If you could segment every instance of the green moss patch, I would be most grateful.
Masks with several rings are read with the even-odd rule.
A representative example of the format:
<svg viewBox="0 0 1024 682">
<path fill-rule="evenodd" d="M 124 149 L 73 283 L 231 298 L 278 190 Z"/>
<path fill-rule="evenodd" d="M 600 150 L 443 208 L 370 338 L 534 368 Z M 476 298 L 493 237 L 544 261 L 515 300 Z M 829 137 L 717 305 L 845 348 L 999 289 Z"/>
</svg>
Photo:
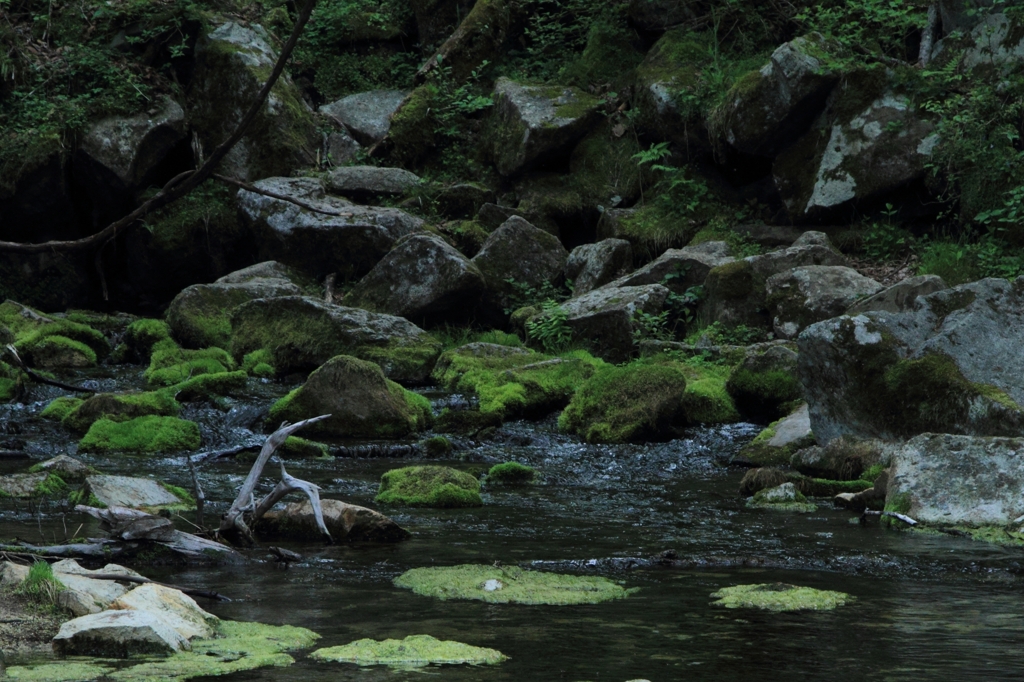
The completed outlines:
<svg viewBox="0 0 1024 682">
<path fill-rule="evenodd" d="M 432 567 L 411 569 L 394 580 L 396 586 L 410 589 L 417 594 L 442 599 L 471 599 L 494 603 L 561 605 L 592 604 L 626 597 L 636 589 L 627 589 L 603 577 L 591 576 L 577 576 L 524 570 L 517 567 L 499 567 L 479 565 L 460 565 L 451 567 Z"/>
<path fill-rule="evenodd" d="M 42 418 L 55 421 L 61 421 L 85 401 L 79 398 L 68 396 L 60 396 L 49 403 L 40 414 Z"/>
<path fill-rule="evenodd" d="M 507 462 L 495 465 L 487 472 L 486 483 L 489 485 L 521 485 L 529 483 L 533 481 L 536 475 L 536 471 L 531 467 L 515 462 Z"/>
<path fill-rule="evenodd" d="M 508 659 L 500 652 L 493 649 L 472 646 L 458 642 L 438 640 L 428 635 L 413 635 L 401 640 L 391 639 L 380 641 L 369 639 L 358 640 L 347 645 L 321 649 L 313 652 L 309 657 L 322 661 L 354 663 L 361 666 L 384 665 L 407 667 L 420 667 L 432 664 L 496 664 Z"/>
<path fill-rule="evenodd" d="M 124 342 L 132 352 L 138 360 L 148 359 L 153 347 L 162 341 L 171 341 L 171 334 L 169 325 L 165 321 L 154 319 L 140 319 L 129 325 L 125 331 Z"/>
<path fill-rule="evenodd" d="M 178 400 L 189 402 L 208 400 L 216 396 L 234 395 L 245 389 L 248 377 L 244 371 L 239 370 L 230 372 L 222 372 L 201 374 L 168 388 L 167 393 L 173 393 Z"/>
<path fill-rule="evenodd" d="M 106 419 L 116 422 L 122 422 L 139 417 L 151 415 L 176 416 L 180 410 L 180 406 L 174 398 L 165 392 L 152 392 L 115 394 L 98 394 L 87 399 L 71 409 L 62 421 L 64 426 L 74 431 L 85 432 L 99 419 Z"/>
<path fill-rule="evenodd" d="M 687 378 L 686 389 L 683 396 L 683 410 L 688 424 L 711 424 L 732 423 L 740 420 L 740 416 L 731 397 L 726 389 L 726 383 L 731 371 L 730 367 L 706 363 L 683 363 L 683 369 Z"/>
<path fill-rule="evenodd" d="M 101 678 L 113 672 L 114 668 L 99 664 L 74 661 L 61 661 L 63 662 L 26 666 L 14 666 L 7 669 L 7 678 L 14 680 L 20 680 L 26 682 L 90 682 Z"/>
<path fill-rule="evenodd" d="M 832 610 L 853 600 L 850 595 L 841 592 L 820 590 L 781 583 L 764 584 L 740 585 L 724 588 L 712 594 L 717 600 L 711 604 L 728 608 L 752 608 L 776 612 L 810 610 Z"/>
<path fill-rule="evenodd" d="M 810 513 L 818 510 L 815 504 L 809 503 L 804 495 L 791 483 L 786 483 L 780 486 L 759 491 L 745 504 L 749 508 L 804 513 Z"/>
<path fill-rule="evenodd" d="M 440 458 L 450 455 L 453 449 L 453 445 L 449 439 L 443 436 L 435 436 L 421 442 L 428 457 Z"/>
<path fill-rule="evenodd" d="M 250 375 L 260 377 L 271 377 L 275 374 L 275 370 L 273 366 L 273 355 L 268 349 L 260 349 L 246 354 L 243 357 L 241 369 Z"/>
<path fill-rule="evenodd" d="M 413 466 L 386 472 L 381 479 L 380 489 L 375 501 L 379 503 L 413 506 L 449 508 L 482 506 L 479 481 L 470 474 L 446 467 L 436 466 Z"/>
<path fill-rule="evenodd" d="M 769 369 L 762 371 L 756 371 L 743 367 L 737 367 L 728 378 L 726 388 L 739 408 L 746 414 L 755 415 L 765 414 L 776 419 L 787 414 L 785 407 L 800 399 L 802 395 L 802 386 L 797 378 L 792 373 L 782 369 Z"/>
<path fill-rule="evenodd" d="M 280 456 L 287 459 L 308 459 L 325 458 L 330 456 L 328 447 L 325 443 L 316 442 L 294 436 L 289 436 L 276 452 Z"/>
<path fill-rule="evenodd" d="M 201 440 L 198 425 L 194 422 L 180 419 L 176 417 L 153 416 L 138 417 L 122 423 L 103 418 L 93 423 L 79 444 L 79 449 L 84 452 L 136 452 L 140 453 L 163 452 L 171 452 L 196 449 L 200 446 Z"/>
<path fill-rule="evenodd" d="M 198 350 L 187 350 L 181 348 L 171 340 L 163 340 L 154 345 L 149 366 L 143 375 L 150 386 L 170 386 L 184 382 L 198 375 L 224 373 L 235 370 L 235 362 L 227 351 L 219 348 L 209 348 Z"/>
</svg>

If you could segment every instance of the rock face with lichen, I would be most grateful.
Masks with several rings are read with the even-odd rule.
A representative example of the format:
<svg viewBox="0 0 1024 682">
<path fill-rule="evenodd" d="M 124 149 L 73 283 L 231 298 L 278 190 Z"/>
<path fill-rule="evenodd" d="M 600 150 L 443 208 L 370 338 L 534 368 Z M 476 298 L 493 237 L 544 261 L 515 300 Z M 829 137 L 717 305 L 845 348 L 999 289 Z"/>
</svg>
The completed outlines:
<svg viewBox="0 0 1024 682">
<path fill-rule="evenodd" d="M 232 133 L 272 70 L 278 56 L 268 33 L 258 23 L 247 26 L 234 22 L 227 22 L 216 26 L 201 35 L 196 46 L 196 68 L 188 99 L 192 104 L 188 113 L 190 124 L 198 133 L 207 154 Z M 311 111 L 288 75 L 282 75 L 271 91 L 262 109 L 243 137 L 229 152 L 222 163 L 222 172 L 245 180 L 254 180 L 271 176 L 288 175 L 294 170 L 315 165 L 318 137 Z"/>
<path fill-rule="evenodd" d="M 766 282 L 766 300 L 776 338 L 793 339 L 806 327 L 816 322 L 834 317 L 846 311 L 854 302 L 877 293 L 883 289 L 882 285 L 851 268 L 840 266 L 809 266 L 795 268 L 768 278 Z"/>
<path fill-rule="evenodd" d="M 494 112 L 495 140 L 493 153 L 497 170 L 504 176 L 516 175 L 546 155 L 564 148 L 584 135 L 597 119 L 601 100 L 572 87 L 554 86 L 529 86 L 520 84 L 506 78 L 498 78 L 494 91 Z"/>
<path fill-rule="evenodd" d="M 1024 278 L 1011 282 L 999 279 L 987 279 L 919 297 L 911 309 L 901 313 L 875 312 L 835 318 L 809 326 L 798 338 L 799 355 L 798 370 L 810 408 L 811 426 L 819 443 L 826 443 L 843 434 L 882 439 L 907 438 L 927 431 L 980 436 L 1014 436 L 1024 434 L 1024 358 L 1019 349 L 1024 346 Z"/>
</svg>

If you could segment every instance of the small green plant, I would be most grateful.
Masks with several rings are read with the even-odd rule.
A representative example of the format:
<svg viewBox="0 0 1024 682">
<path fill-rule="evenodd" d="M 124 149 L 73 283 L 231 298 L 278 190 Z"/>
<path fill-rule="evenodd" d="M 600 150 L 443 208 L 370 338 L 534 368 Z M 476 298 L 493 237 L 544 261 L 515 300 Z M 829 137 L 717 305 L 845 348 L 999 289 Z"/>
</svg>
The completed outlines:
<svg viewBox="0 0 1024 682">
<path fill-rule="evenodd" d="M 884 219 L 870 224 L 863 240 L 863 249 L 865 254 L 870 260 L 878 262 L 885 262 L 894 260 L 905 255 L 912 245 L 912 241 L 909 234 L 896 223 L 895 219 L 897 211 L 891 203 L 886 203 L 886 209 L 883 213 Z"/>
<path fill-rule="evenodd" d="M 664 310 L 659 313 L 653 314 L 638 310 L 634 315 L 632 320 L 633 324 L 632 337 L 634 345 L 646 340 L 669 341 L 673 340 L 674 336 L 669 324 L 670 311 Z"/>
<path fill-rule="evenodd" d="M 45 561 L 37 560 L 30 568 L 28 575 L 18 588 L 17 592 L 28 596 L 46 606 L 57 606 L 60 592 L 67 588 L 55 577 L 51 565 Z"/>
<path fill-rule="evenodd" d="M 715 322 L 704 328 L 694 330 L 686 339 L 687 343 L 694 344 L 703 338 L 713 345 L 749 345 L 767 340 L 767 332 L 762 329 L 741 324 L 731 327 L 726 327 L 719 322 Z"/>
<path fill-rule="evenodd" d="M 504 310 L 505 314 L 509 315 L 520 308 L 530 306 L 543 306 L 550 302 L 559 303 L 568 299 L 572 294 L 572 283 L 568 281 L 561 287 L 556 286 L 549 281 L 545 281 L 540 287 L 534 287 L 527 283 L 518 281 L 514 278 L 509 278 L 504 281 L 511 288 L 507 296 L 508 304 Z"/>
<path fill-rule="evenodd" d="M 567 324 L 568 314 L 556 301 L 548 300 L 543 305 L 541 314 L 526 323 L 527 334 L 530 339 L 539 342 L 546 352 L 558 352 L 566 349 L 572 340 L 572 331 Z"/>
</svg>

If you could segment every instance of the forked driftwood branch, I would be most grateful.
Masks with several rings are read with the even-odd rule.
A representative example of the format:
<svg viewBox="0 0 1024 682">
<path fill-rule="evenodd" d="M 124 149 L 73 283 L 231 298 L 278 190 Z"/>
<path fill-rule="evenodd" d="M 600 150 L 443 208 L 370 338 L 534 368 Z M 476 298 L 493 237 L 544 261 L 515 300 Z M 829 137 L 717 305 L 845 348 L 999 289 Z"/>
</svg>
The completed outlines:
<svg viewBox="0 0 1024 682">
<path fill-rule="evenodd" d="M 236 498 L 222 520 L 217 533 L 223 536 L 237 535 L 254 544 L 251 526 L 283 497 L 292 492 L 303 491 L 311 501 L 320 531 L 331 541 L 330 535 L 323 520 L 318 487 L 312 484 L 293 477 L 287 474 L 282 463 L 281 468 L 281 480 L 271 493 L 257 505 L 254 494 L 256 485 L 266 465 L 276 450 L 293 433 L 308 425 L 327 419 L 332 415 L 323 415 L 291 424 L 285 423 L 268 438 L 241 487 Z M 251 514 L 247 520 L 246 514 Z"/>
</svg>

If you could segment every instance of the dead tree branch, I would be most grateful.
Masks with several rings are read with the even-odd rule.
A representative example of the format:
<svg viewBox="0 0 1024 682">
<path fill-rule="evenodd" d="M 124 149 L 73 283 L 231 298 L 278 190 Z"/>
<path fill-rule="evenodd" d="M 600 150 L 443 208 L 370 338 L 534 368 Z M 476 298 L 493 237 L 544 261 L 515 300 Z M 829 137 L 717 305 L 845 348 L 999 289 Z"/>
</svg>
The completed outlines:
<svg viewBox="0 0 1024 682">
<path fill-rule="evenodd" d="M 292 477 L 286 472 L 283 461 L 280 461 L 281 480 L 273 490 L 255 507 L 250 524 L 254 524 L 281 499 L 292 492 L 303 492 L 310 501 L 318 528 L 330 543 L 334 541 L 330 534 L 323 519 L 322 508 L 319 496 L 319 487 L 311 483 Z"/>
<path fill-rule="evenodd" d="M 242 137 L 262 108 L 272 88 L 281 75 L 314 8 L 317 0 L 308 0 L 300 11 L 291 34 L 286 42 L 270 75 L 231 135 L 217 147 L 197 170 L 184 173 L 171 180 L 160 192 L 127 215 L 109 225 L 97 233 L 81 239 L 66 241 L 58 240 L 39 243 L 24 243 L 0 241 L 0 251 L 23 253 L 71 252 L 82 251 L 101 246 L 118 236 L 120 232 L 148 214 L 185 196 L 213 175 L 215 168 Z"/>
<path fill-rule="evenodd" d="M 69 391 L 75 392 L 98 393 L 96 389 L 71 385 L 47 378 L 37 373 L 28 367 L 20 357 L 13 345 L 7 345 L 6 350 L 7 354 L 21 370 L 27 374 L 29 378 L 38 383 L 54 386 Z"/>
<path fill-rule="evenodd" d="M 326 215 L 342 217 L 352 217 L 354 213 L 348 212 L 344 212 L 332 209 L 321 208 L 307 202 L 282 194 L 262 189 L 238 179 L 225 176 L 218 174 L 212 174 L 216 179 L 253 193 L 288 202 L 310 211 Z"/>
</svg>

